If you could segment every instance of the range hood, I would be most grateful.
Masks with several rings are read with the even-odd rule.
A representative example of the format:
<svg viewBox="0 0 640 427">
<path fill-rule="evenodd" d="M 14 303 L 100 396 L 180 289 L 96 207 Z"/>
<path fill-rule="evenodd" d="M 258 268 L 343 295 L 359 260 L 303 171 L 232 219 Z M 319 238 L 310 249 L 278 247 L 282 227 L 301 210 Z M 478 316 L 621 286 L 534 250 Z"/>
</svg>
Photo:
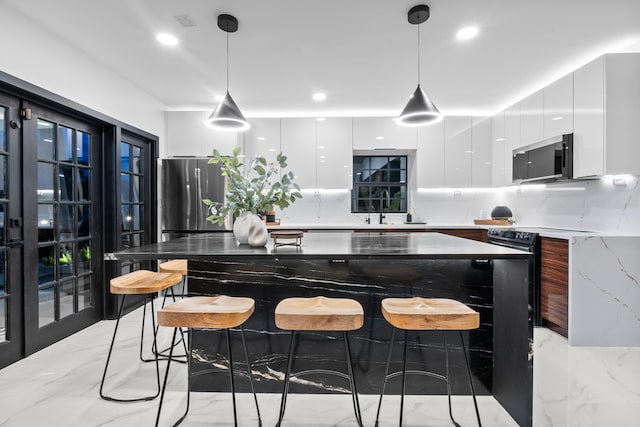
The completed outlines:
<svg viewBox="0 0 640 427">
<path fill-rule="evenodd" d="M 512 178 L 514 183 L 530 183 L 551 182 L 559 180 L 568 180 L 573 178 L 573 134 L 564 134 L 551 138 L 526 146 L 514 149 L 512 153 L 513 169 L 513 173 Z"/>
</svg>

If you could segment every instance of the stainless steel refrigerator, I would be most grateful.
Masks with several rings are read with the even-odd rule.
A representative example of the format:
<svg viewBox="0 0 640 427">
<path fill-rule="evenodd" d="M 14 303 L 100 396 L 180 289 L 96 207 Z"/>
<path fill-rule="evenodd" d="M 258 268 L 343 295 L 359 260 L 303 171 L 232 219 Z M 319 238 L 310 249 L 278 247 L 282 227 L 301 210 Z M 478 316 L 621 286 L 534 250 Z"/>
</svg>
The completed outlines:
<svg viewBox="0 0 640 427">
<path fill-rule="evenodd" d="M 207 216 L 207 206 L 201 201 L 206 198 L 220 203 L 224 203 L 226 180 L 221 174 L 221 164 L 208 164 L 208 159 L 198 158 L 176 158 L 174 159 L 163 159 L 161 164 L 162 174 L 162 224 L 163 239 L 168 240 L 193 233 L 226 231 L 231 229 L 232 224 L 229 218 L 222 227 L 205 220 Z"/>
</svg>

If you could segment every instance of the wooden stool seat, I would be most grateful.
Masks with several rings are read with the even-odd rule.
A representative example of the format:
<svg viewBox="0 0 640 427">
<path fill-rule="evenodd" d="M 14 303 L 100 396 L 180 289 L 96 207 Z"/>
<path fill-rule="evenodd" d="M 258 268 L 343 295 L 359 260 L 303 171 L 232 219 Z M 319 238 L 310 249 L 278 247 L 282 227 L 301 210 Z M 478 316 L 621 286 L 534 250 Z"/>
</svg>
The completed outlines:
<svg viewBox="0 0 640 427">
<path fill-rule="evenodd" d="M 182 282 L 182 275 L 177 273 L 161 273 L 144 270 L 138 270 L 115 278 L 110 280 L 110 291 L 114 294 L 148 294 L 161 291 Z"/>
<path fill-rule="evenodd" d="M 275 323 L 278 328 L 288 330 L 309 331 L 313 330 L 328 331 L 349 331 L 361 328 L 364 321 L 364 312 L 360 303 L 356 300 L 344 298 L 330 298 L 320 296 L 311 298 L 301 298 L 297 297 L 284 299 L 277 306 L 275 310 Z"/>
<path fill-rule="evenodd" d="M 214 329 L 233 328 L 243 324 L 251 315 L 256 307 L 253 298 L 222 296 L 209 297 L 203 296 L 189 297 L 174 303 L 158 311 L 158 325 L 179 328 L 210 328 Z"/>
<path fill-rule="evenodd" d="M 187 275 L 187 259 L 175 259 L 159 264 L 159 271 L 162 273 L 178 273 L 182 275 Z"/>
<path fill-rule="evenodd" d="M 414 297 L 412 298 L 387 298 L 382 301 L 381 308 L 383 316 L 390 324 L 399 329 L 410 330 L 471 330 L 479 327 L 479 313 L 462 303 L 455 300 L 442 298 L 430 298 Z"/>
</svg>

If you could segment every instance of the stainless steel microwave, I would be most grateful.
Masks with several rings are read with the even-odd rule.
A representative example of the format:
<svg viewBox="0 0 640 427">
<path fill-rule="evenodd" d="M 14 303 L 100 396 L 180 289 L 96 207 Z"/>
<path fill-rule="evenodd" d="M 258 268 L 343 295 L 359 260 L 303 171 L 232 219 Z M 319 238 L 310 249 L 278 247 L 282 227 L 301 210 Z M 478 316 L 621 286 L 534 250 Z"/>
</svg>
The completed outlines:
<svg viewBox="0 0 640 427">
<path fill-rule="evenodd" d="M 573 179 L 573 134 L 564 134 L 559 136 L 555 137 L 513 150 L 513 173 L 512 177 L 514 183 L 540 182 L 546 182 L 558 180 Z"/>
</svg>

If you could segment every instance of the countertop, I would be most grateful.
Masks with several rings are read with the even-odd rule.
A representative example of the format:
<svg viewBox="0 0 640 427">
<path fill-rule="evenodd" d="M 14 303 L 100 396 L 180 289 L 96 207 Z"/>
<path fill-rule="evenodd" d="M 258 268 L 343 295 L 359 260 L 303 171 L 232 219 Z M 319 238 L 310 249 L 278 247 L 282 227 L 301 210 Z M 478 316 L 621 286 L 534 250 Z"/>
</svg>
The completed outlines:
<svg viewBox="0 0 640 427">
<path fill-rule="evenodd" d="M 191 236 L 123 250 L 110 255 L 117 259 L 159 259 L 182 258 L 192 259 L 214 257 L 244 257 L 267 256 L 283 257 L 334 256 L 354 258 L 381 257 L 450 258 L 520 258 L 530 256 L 528 252 L 521 251 L 438 233 L 424 232 L 379 232 L 363 233 L 325 232 L 321 233 L 304 233 L 301 247 L 285 246 L 274 248 L 273 239 L 268 240 L 266 247 L 252 248 L 247 245 L 239 245 L 231 233 L 221 233 Z"/>
</svg>

